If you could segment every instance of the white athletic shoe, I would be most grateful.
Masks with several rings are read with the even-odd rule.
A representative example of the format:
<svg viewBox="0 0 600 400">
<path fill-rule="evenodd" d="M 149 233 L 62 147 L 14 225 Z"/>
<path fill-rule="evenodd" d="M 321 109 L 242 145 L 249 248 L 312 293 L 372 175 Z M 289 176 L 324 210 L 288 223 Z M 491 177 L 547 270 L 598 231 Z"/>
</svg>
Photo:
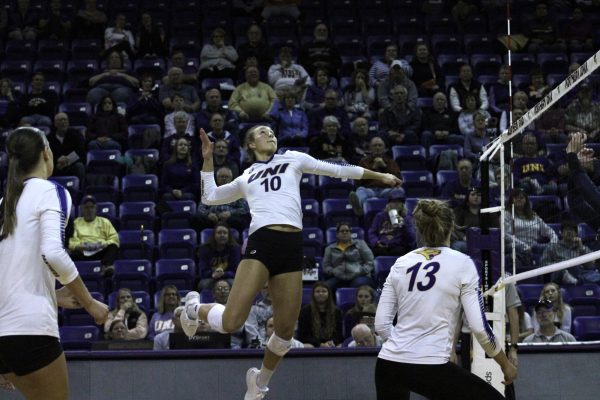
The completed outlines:
<svg viewBox="0 0 600 400">
<path fill-rule="evenodd" d="M 246 374 L 246 378 L 247 390 L 245 395 L 244 400 L 262 400 L 266 395 L 268 391 L 268 387 L 258 387 L 257 380 L 260 370 L 253 367 L 248 370 Z"/>
<path fill-rule="evenodd" d="M 187 336 L 190 337 L 194 336 L 196 332 L 199 325 L 196 306 L 199 302 L 199 293 L 194 291 L 190 291 L 184 299 L 185 303 L 185 307 L 184 311 L 180 315 L 180 320 L 182 329 Z"/>
</svg>

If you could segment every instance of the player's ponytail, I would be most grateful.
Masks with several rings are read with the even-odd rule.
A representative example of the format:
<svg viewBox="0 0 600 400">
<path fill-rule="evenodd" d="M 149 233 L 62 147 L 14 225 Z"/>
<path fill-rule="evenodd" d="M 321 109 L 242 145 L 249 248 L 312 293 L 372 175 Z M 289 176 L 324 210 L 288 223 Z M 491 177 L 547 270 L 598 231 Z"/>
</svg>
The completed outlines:
<svg viewBox="0 0 600 400">
<path fill-rule="evenodd" d="M 448 245 L 447 241 L 454 225 L 454 213 L 447 203 L 443 201 L 429 199 L 419 200 L 413 214 L 418 235 L 421 242 L 424 246 L 431 247 L 438 247 Z"/>
<path fill-rule="evenodd" d="M 45 134 L 40 129 L 29 127 L 24 127 L 16 129 L 10 133 L 7 139 L 6 146 L 9 158 L 8 171 L 6 185 L 6 192 L 0 208 L 0 241 L 13 233 L 16 225 L 16 206 L 24 188 L 23 178 L 34 169 L 40 160 L 40 154 L 48 144 Z"/>
</svg>

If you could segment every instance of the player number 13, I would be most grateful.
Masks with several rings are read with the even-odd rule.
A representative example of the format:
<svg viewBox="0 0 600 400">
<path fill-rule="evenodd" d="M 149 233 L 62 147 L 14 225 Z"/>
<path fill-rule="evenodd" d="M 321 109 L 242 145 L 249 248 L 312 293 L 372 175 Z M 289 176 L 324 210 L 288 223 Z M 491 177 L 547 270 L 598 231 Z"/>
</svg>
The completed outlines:
<svg viewBox="0 0 600 400">
<path fill-rule="evenodd" d="M 435 275 L 438 271 L 441 265 L 437 262 L 431 262 L 426 264 L 422 267 L 426 274 L 423 280 L 416 282 L 416 286 L 419 291 L 425 291 L 431 289 L 434 285 L 436 281 Z M 418 272 L 422 265 L 422 263 L 418 263 L 413 266 L 407 269 L 407 274 L 411 274 L 408 291 L 413 291 L 417 277 Z"/>
</svg>

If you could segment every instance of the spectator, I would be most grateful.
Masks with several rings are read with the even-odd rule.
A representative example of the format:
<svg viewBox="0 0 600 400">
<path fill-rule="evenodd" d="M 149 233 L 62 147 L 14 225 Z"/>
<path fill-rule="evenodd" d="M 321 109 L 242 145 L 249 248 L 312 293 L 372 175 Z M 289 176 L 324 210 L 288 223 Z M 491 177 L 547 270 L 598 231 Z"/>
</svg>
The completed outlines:
<svg viewBox="0 0 600 400">
<path fill-rule="evenodd" d="M 481 220 L 480 216 L 481 202 L 481 190 L 477 187 L 472 187 L 469 191 L 463 203 L 455 208 L 455 227 L 451 239 L 451 248 L 468 255 L 467 240 L 467 231 L 471 228 L 481 228 Z M 498 218 L 493 214 L 489 223 L 491 227 L 499 227 L 499 223 Z"/>
<path fill-rule="evenodd" d="M 326 283 L 333 291 L 340 287 L 359 287 L 363 285 L 373 286 L 373 281 L 371 277 L 373 269 L 373 253 L 365 241 L 361 239 L 352 239 L 351 232 L 351 226 L 347 223 L 339 223 L 336 228 L 336 241 L 326 247 L 323 259 L 323 274 L 328 278 Z"/>
<path fill-rule="evenodd" d="M 341 125 L 336 117 L 332 115 L 323 118 L 323 127 L 321 135 L 316 137 L 311 140 L 309 148 L 309 154 L 315 158 L 325 160 L 342 162 L 346 162 L 353 157 L 352 149 L 349 144 L 340 133 Z"/>
<path fill-rule="evenodd" d="M 341 58 L 337 48 L 328 38 L 328 28 L 324 23 L 320 23 L 315 26 L 313 33 L 313 40 L 305 44 L 300 50 L 298 59 L 300 65 L 304 66 L 311 75 L 315 75 L 317 68 L 325 68 L 329 74 L 336 76 L 341 65 Z"/>
<path fill-rule="evenodd" d="M 264 7 L 261 15 L 264 20 L 268 20 L 273 16 L 286 16 L 296 20 L 300 17 L 300 11 L 298 7 L 302 0 L 264 0 Z"/>
<path fill-rule="evenodd" d="M 508 204 L 509 209 L 514 205 L 514 219 L 510 213 L 505 213 L 505 231 L 507 235 L 514 236 L 514 241 L 516 249 L 518 261 L 521 265 L 534 265 L 532 256 L 541 256 L 546 247 L 553 243 L 558 242 L 558 238 L 554 230 L 543 221 L 532 209 L 527 194 L 519 188 L 512 191 Z"/>
<path fill-rule="evenodd" d="M 460 113 L 466 105 L 462 102 L 466 99 L 465 95 L 469 93 L 473 94 L 479 100 L 478 105 L 481 110 L 487 110 L 488 106 L 488 97 L 484 86 L 473 78 L 473 74 L 471 66 L 467 64 L 462 64 L 459 70 L 459 82 L 450 85 L 449 92 L 450 103 L 453 111 Z"/>
<path fill-rule="evenodd" d="M 127 327 L 122 320 L 113 320 L 106 335 L 107 339 L 114 340 L 126 340 Z"/>
<path fill-rule="evenodd" d="M 4 114 L 0 116 L 0 126 L 8 128 L 12 128 L 16 125 L 18 117 L 19 102 L 20 92 L 13 90 L 13 82 L 7 78 L 2 78 L 0 81 L 0 100 L 6 102 L 6 110 Z"/>
<path fill-rule="evenodd" d="M 170 101 L 172 106 L 173 111 L 165 115 L 164 120 L 164 139 L 176 133 L 175 125 L 174 121 L 175 115 L 179 115 L 184 112 L 187 116 L 187 125 L 185 131 L 186 134 L 190 136 L 195 136 L 196 129 L 195 128 L 195 121 L 190 114 L 185 111 L 185 100 L 183 96 L 178 93 L 174 93 L 171 97 Z"/>
<path fill-rule="evenodd" d="M 363 117 L 368 119 L 372 119 L 371 107 L 375 100 L 375 90 L 368 85 L 366 71 L 361 69 L 357 69 L 353 72 L 352 81 L 348 86 L 344 92 L 343 97 L 344 106 L 350 120 L 352 121 L 358 117 Z"/>
<path fill-rule="evenodd" d="M 249 227 L 250 217 L 249 207 L 245 199 L 239 199 L 235 201 L 227 204 L 212 206 L 208 206 L 201 203 L 198 206 L 197 212 L 192 218 L 192 225 L 198 231 L 208 228 L 214 228 L 216 223 L 225 222 L 230 226 L 241 231 Z M 230 168 L 222 167 L 216 172 L 216 182 L 218 186 L 230 183 L 233 179 Z"/>
<path fill-rule="evenodd" d="M 556 313 L 555 308 L 552 302 L 545 300 L 537 303 L 534 308 L 535 310 L 535 319 L 537 326 L 534 333 L 523 340 L 524 343 L 558 343 L 574 342 L 576 341 L 575 337 L 568 332 L 557 328 L 554 322 L 556 318 Z"/>
<path fill-rule="evenodd" d="M 179 110 L 174 116 L 175 133 L 167 138 L 162 142 L 160 153 L 160 158 L 163 162 L 169 159 L 174 150 L 176 150 L 176 144 L 178 139 L 184 138 L 188 141 L 190 150 L 192 155 L 192 160 L 196 162 L 200 162 L 199 157 L 198 138 L 195 136 L 191 136 L 187 134 L 187 129 L 190 116 L 185 112 Z"/>
<path fill-rule="evenodd" d="M 116 308 L 109 312 L 108 317 L 104 325 L 104 329 L 106 333 L 109 332 L 113 321 L 118 320 L 122 321 L 126 326 L 126 330 L 124 338 L 126 340 L 144 339 L 146 337 L 148 330 L 148 321 L 144 311 L 138 307 L 134 300 L 131 290 L 126 288 L 119 289 L 116 301 Z"/>
<path fill-rule="evenodd" d="M 532 69 L 529 75 L 530 79 L 530 83 L 527 88 L 529 101 L 528 107 L 532 107 L 544 98 L 551 90 L 549 86 L 546 82 L 544 75 L 540 67 L 536 67 Z"/>
<path fill-rule="evenodd" d="M 189 113 L 197 111 L 200 106 L 200 101 L 195 88 L 191 85 L 183 82 L 183 70 L 178 67 L 171 67 L 168 72 L 168 83 L 161 85 L 159 93 L 159 99 L 167 111 L 174 110 L 171 98 L 175 93 L 182 95 L 185 101 L 184 106 L 184 110 Z"/>
<path fill-rule="evenodd" d="M 142 12 L 141 17 L 139 31 L 136 40 L 136 44 L 138 55 L 139 57 L 152 59 L 157 58 L 162 58 L 166 56 L 168 52 L 167 47 L 166 34 L 163 28 L 153 23 L 151 14 L 147 12 Z"/>
<path fill-rule="evenodd" d="M 279 64 L 272 64 L 268 70 L 268 80 L 270 85 L 274 88 L 276 92 L 283 90 L 291 91 L 300 99 L 304 97 L 307 86 L 311 84 L 311 80 L 304 67 L 294 62 L 292 55 L 292 48 L 285 46 L 280 48 L 279 59 Z"/>
<path fill-rule="evenodd" d="M 214 113 L 211 117 L 210 122 L 210 130 L 207 134 L 211 141 L 222 140 L 226 141 L 228 145 L 228 153 L 230 160 L 234 161 L 239 168 L 239 161 L 241 158 L 241 146 L 239 141 L 235 135 L 225 129 L 224 122 L 224 116 L 218 113 Z"/>
<path fill-rule="evenodd" d="M 133 59 L 135 43 L 133 35 L 131 31 L 125 28 L 127 23 L 125 14 L 119 13 L 115 15 L 115 22 L 114 27 L 107 27 L 104 32 L 104 50 L 100 54 L 100 58 L 105 58 L 106 55 L 114 51 L 118 51 L 126 59 Z"/>
<path fill-rule="evenodd" d="M 563 220 L 561 224 L 561 239 L 556 243 L 551 244 L 544 250 L 541 263 L 545 266 L 575 258 L 592 252 L 589 247 L 583 244 L 582 240 L 578 235 L 578 228 L 576 223 L 570 220 Z M 596 284 L 600 282 L 600 274 L 595 266 L 594 262 L 589 262 L 584 264 L 578 265 L 552 273 L 552 281 L 560 285 L 574 285 L 591 283 Z"/>
<path fill-rule="evenodd" d="M 239 67 L 244 66 L 249 58 L 254 57 L 258 64 L 259 70 L 266 71 L 273 63 L 273 55 L 271 47 L 266 44 L 263 37 L 263 33 L 259 25 L 254 23 L 248 27 L 246 35 L 248 41 L 238 46 L 237 52 L 239 56 L 238 65 Z"/>
<path fill-rule="evenodd" d="M 19 101 L 20 103 L 19 110 L 22 121 L 36 127 L 42 127 L 52 128 L 52 118 L 55 114 L 58 102 L 58 96 L 55 91 L 44 88 L 45 84 L 44 76 L 41 72 L 37 72 L 32 76 L 31 83 L 31 91 L 27 94 L 21 96 Z"/>
<path fill-rule="evenodd" d="M 157 307 L 157 311 L 152 315 L 149 326 L 148 333 L 148 340 L 154 340 L 156 336 L 163 332 L 168 333 L 173 332 L 175 326 L 173 322 L 174 311 L 179 305 L 181 301 L 181 297 L 175 285 L 166 285 L 161 289 Z"/>
<path fill-rule="evenodd" d="M 308 87 L 306 92 L 306 96 L 304 100 L 304 107 L 307 111 L 325 107 L 326 105 L 326 96 L 328 91 L 335 91 L 336 95 L 336 106 L 339 106 L 339 94 L 331 79 L 329 72 L 324 68 L 317 68 L 314 74 L 314 78 Z"/>
<path fill-rule="evenodd" d="M 350 128 L 350 124 L 348 116 L 343 107 L 340 106 L 339 101 L 338 92 L 333 89 L 328 89 L 325 93 L 325 99 L 324 104 L 309 112 L 308 116 L 309 118 L 309 135 L 317 135 L 324 128 L 322 123 L 325 117 L 332 116 L 336 118 L 340 125 L 341 134 L 345 137 L 349 136 Z"/>
<path fill-rule="evenodd" d="M 266 328 L 267 322 L 273 315 L 272 303 L 269 292 L 269 287 L 268 283 L 265 283 L 261 291 L 261 299 L 253 305 L 252 305 L 244 326 L 246 342 L 250 348 L 265 348 L 266 344 L 265 340 L 266 336 Z"/>
<path fill-rule="evenodd" d="M 200 79 L 209 78 L 231 78 L 233 81 L 236 77 L 235 70 L 236 66 L 235 64 L 238 59 L 238 55 L 234 47 L 225 43 L 225 31 L 221 28 L 215 28 L 211 35 L 211 43 L 208 43 L 203 46 L 200 57 L 199 76 Z"/>
<path fill-rule="evenodd" d="M 557 182 L 555 178 L 556 174 L 555 168 L 545 155 L 541 156 L 538 155 L 538 142 L 535 134 L 524 134 L 521 142 L 522 156 L 517 158 L 513 162 L 513 173 L 516 186 L 524 190 L 527 195 L 540 195 L 557 194 Z"/>
<path fill-rule="evenodd" d="M 540 293 L 539 302 L 546 301 L 552 303 L 555 312 L 555 316 L 553 319 L 555 325 L 559 328 L 567 332 L 571 332 L 572 318 L 572 309 L 563 299 L 561 288 L 558 284 L 550 282 L 545 284 Z M 534 330 L 538 331 L 539 325 L 534 311 L 532 318 L 533 320 Z"/>
<path fill-rule="evenodd" d="M 171 58 L 169 64 L 171 68 L 175 67 L 181 69 L 182 73 L 180 80 L 180 83 L 184 84 L 195 85 L 198 83 L 197 78 L 197 72 L 196 68 L 192 62 L 188 62 L 187 58 L 183 51 L 175 49 L 173 49 L 171 54 Z M 170 84 L 168 73 L 162 79 L 162 84 Z"/>
<path fill-rule="evenodd" d="M 84 0 L 84 8 L 78 11 L 75 21 L 74 28 L 75 32 L 73 36 L 82 39 L 97 39 L 103 37 L 103 35 L 107 18 L 106 14 L 102 11 L 97 9 L 97 0 Z"/>
<path fill-rule="evenodd" d="M 400 178 L 400 170 L 394 159 L 387 154 L 387 150 L 385 142 L 381 137 L 377 136 L 370 139 L 369 154 L 360 160 L 359 166 L 375 171 L 383 173 L 389 173 Z M 379 182 L 374 180 L 361 180 L 356 183 L 357 187 L 356 191 L 349 194 L 349 202 L 352 206 L 354 213 L 358 216 L 363 215 L 363 205 L 366 200 L 373 197 L 386 198 L 392 194 L 393 188 L 383 185 Z M 400 193 L 393 193 L 397 195 Z"/>
<path fill-rule="evenodd" d="M 70 128 L 69 123 L 68 115 L 64 113 L 57 113 L 54 118 L 54 129 L 47 137 L 51 149 L 53 154 L 54 164 L 53 176 L 76 176 L 79 180 L 81 188 L 85 186 L 85 168 L 86 152 L 85 141 L 81 133 L 77 129 Z"/>
<path fill-rule="evenodd" d="M 473 164 L 469 159 L 465 158 L 459 160 L 457 164 L 458 180 L 447 181 L 442 187 L 440 197 L 440 198 L 449 200 L 450 206 L 454 208 L 459 205 L 465 203 L 470 189 L 479 186 L 478 180 L 473 177 Z"/>
<path fill-rule="evenodd" d="M 487 122 L 492 116 L 485 110 L 481 109 L 478 103 L 478 98 L 472 93 L 468 92 L 464 94 L 464 98 L 461 100 L 462 108 L 458 117 L 458 123 L 459 129 L 464 138 L 475 134 L 475 122 L 474 120 L 476 114 L 479 119 L 483 118 L 483 121 L 487 127 Z M 479 127 L 485 126 L 482 123 Z"/>
<path fill-rule="evenodd" d="M 421 124 L 421 112 L 419 108 L 415 106 L 411 106 L 408 99 L 409 94 L 407 88 L 400 84 L 398 84 L 390 90 L 391 102 L 383 111 L 380 115 L 380 132 L 386 137 L 387 141 L 391 145 L 414 145 L 419 143 L 419 139 L 418 135 Z"/>
<path fill-rule="evenodd" d="M 388 198 L 388 202 L 384 210 L 377 213 L 373 219 L 368 231 L 368 242 L 373 252 L 374 256 L 401 256 L 416 248 L 416 239 L 414 225 L 413 221 L 404 204 L 405 199 L 405 195 L 403 190 L 399 188 L 392 191 Z"/>
<path fill-rule="evenodd" d="M 115 102 L 109 95 L 103 97 L 97 107 L 97 111 L 91 118 L 86 134 L 88 141 L 88 150 L 105 150 L 114 149 L 121 150 L 125 143 L 128 133 L 128 128 L 126 120 L 124 116 L 118 113 Z"/>
<path fill-rule="evenodd" d="M 384 55 L 382 60 L 376 60 L 371 67 L 369 71 L 369 83 L 372 87 L 376 87 L 384 80 L 388 78 L 391 64 L 394 60 L 398 58 L 398 50 L 396 44 L 391 44 L 386 46 Z"/>
<path fill-rule="evenodd" d="M 209 88 L 205 93 L 205 101 L 196 115 L 196 127 L 204 129 L 206 131 L 210 131 L 210 124 L 209 122 L 213 114 L 218 113 L 222 115 L 225 119 L 225 129 L 234 134 L 238 134 L 238 119 L 235 113 L 222 104 L 222 98 L 221 93 L 218 88 Z"/>
<path fill-rule="evenodd" d="M 547 110 L 541 114 L 539 118 L 535 122 L 535 129 L 539 134 L 542 143 L 547 144 L 565 144 L 569 141 L 566 132 L 566 124 L 565 109 L 562 108 L 560 102 L 556 102 Z M 516 121 L 516 119 L 513 111 L 513 121 Z"/>
<path fill-rule="evenodd" d="M 140 82 L 140 89 L 136 96 L 131 96 L 130 101 L 127 106 L 126 115 L 130 124 L 160 124 L 164 111 L 161 103 L 158 98 L 158 85 L 155 85 L 154 78 L 149 74 L 141 75 Z"/>
<path fill-rule="evenodd" d="M 71 21 L 72 18 L 70 14 L 61 10 L 61 0 L 50 0 L 48 14 L 40 17 L 39 22 L 39 38 L 45 38 L 55 40 L 69 40 L 72 26 Z"/>
<path fill-rule="evenodd" d="M 229 148 L 229 143 L 224 139 L 218 139 L 214 141 L 213 161 L 213 165 L 216 172 L 221 168 L 228 168 L 231 173 L 233 178 L 239 177 L 239 168 L 240 160 L 234 160 L 230 157 Z"/>
<path fill-rule="evenodd" d="M 39 15 L 33 7 L 30 7 L 30 0 L 16 0 L 16 6 L 13 11 L 8 14 L 8 29 L 9 33 L 8 35 L 9 39 L 20 40 L 35 41 L 38 33 L 37 28 L 39 19 Z"/>
<path fill-rule="evenodd" d="M 274 103 L 276 96 L 272 88 L 267 84 L 259 81 L 259 71 L 257 67 L 248 67 L 245 72 L 246 78 L 246 82 L 238 85 L 232 94 L 229 103 L 229 109 L 237 113 L 240 119 L 244 121 L 256 121 L 268 119 L 268 114 Z"/>
<path fill-rule="evenodd" d="M 445 89 L 445 79 L 439 66 L 435 58 L 430 52 L 427 44 L 420 42 L 415 47 L 415 56 L 410 64 L 413 72 L 411 77 L 417 88 L 420 97 L 430 97 L 439 91 Z"/>
<path fill-rule="evenodd" d="M 352 327 L 359 323 L 361 319 L 370 306 L 375 306 L 375 291 L 372 287 L 367 285 L 363 285 L 358 288 L 356 292 L 355 302 L 354 306 L 347 311 L 344 318 L 344 322 L 348 330 L 348 323 L 350 323 L 349 327 Z"/>
<path fill-rule="evenodd" d="M 438 92 L 433 95 L 433 105 L 432 109 L 424 109 L 421 127 L 421 144 L 426 148 L 433 144 L 455 144 L 464 145 L 464 138 L 460 133 L 458 126 L 458 115 L 448 108 L 448 103 L 446 95 L 442 92 Z"/>
<path fill-rule="evenodd" d="M 343 341 L 342 332 L 342 315 L 340 309 L 334 304 L 333 293 L 329 286 L 323 282 L 316 282 L 312 288 L 312 296 L 310 304 L 305 305 L 301 310 L 298 322 L 298 340 L 305 344 L 308 344 L 314 347 L 337 347 Z"/>
<path fill-rule="evenodd" d="M 202 244 L 199 248 L 199 268 L 201 277 L 198 287 L 200 291 L 212 287 L 219 279 L 225 279 L 232 285 L 237 266 L 241 258 L 241 251 L 240 247 L 230 231 L 229 224 L 218 220 L 214 225 L 213 234 L 209 239 L 207 243 Z"/>
<path fill-rule="evenodd" d="M 569 133 L 574 132 L 585 132 L 588 142 L 600 142 L 600 137 L 598 134 L 600 131 L 600 105 L 592 101 L 592 87 L 588 84 L 584 82 L 578 88 L 577 97 L 568 105 L 565 113 L 566 121 L 566 128 Z"/>
<path fill-rule="evenodd" d="M 165 162 L 162 168 L 161 184 L 162 197 L 163 201 L 192 200 L 196 201 L 196 193 L 198 192 L 200 184 L 199 179 L 200 175 L 198 165 L 194 163 L 189 146 L 189 141 L 185 138 L 179 138 L 176 142 L 176 149 L 171 155 L 170 159 Z"/>
<path fill-rule="evenodd" d="M 223 305 L 226 305 L 229 297 L 230 291 L 232 286 L 227 279 L 222 278 L 215 281 L 212 287 L 212 292 L 213 298 L 215 303 Z M 231 336 L 231 349 L 240 349 L 244 342 L 245 337 L 244 332 L 244 326 L 242 325 L 238 330 L 230 334 Z M 206 323 L 199 321 L 201 325 L 205 323 L 207 331 L 211 331 L 210 325 Z"/>
<path fill-rule="evenodd" d="M 491 140 L 488 130 L 487 122 L 489 114 L 481 110 L 479 110 L 472 114 L 473 131 L 470 135 L 464 136 L 464 156 L 477 164 L 483 149 Z"/>
<path fill-rule="evenodd" d="M 108 54 L 107 66 L 104 72 L 91 77 L 89 80 L 89 85 L 90 89 L 87 95 L 87 102 L 93 106 L 97 105 L 103 97 L 109 95 L 118 103 L 127 103 L 133 94 L 133 90 L 139 88 L 139 81 L 134 77 L 128 74 L 125 69 L 123 57 L 120 52 L 113 51 Z"/>
<path fill-rule="evenodd" d="M 349 142 L 354 151 L 354 156 L 349 162 L 353 164 L 358 164 L 363 157 L 367 156 L 369 149 L 371 136 L 369 130 L 369 125 L 368 120 L 362 117 L 357 117 L 351 124 L 351 132 Z"/>
<path fill-rule="evenodd" d="M 270 115 L 275 125 L 275 129 L 279 145 L 286 147 L 299 147 L 308 145 L 308 117 L 304 111 L 297 102 L 297 98 L 292 90 L 284 90 L 279 97 L 279 100 L 271 110 Z"/>
<path fill-rule="evenodd" d="M 592 24 L 589 19 L 585 18 L 583 10 L 579 7 L 573 7 L 571 16 L 568 22 L 564 25 L 562 35 L 568 46 L 570 52 L 583 52 L 592 51 L 594 47 L 593 41 L 594 33 L 594 29 Z"/>
<path fill-rule="evenodd" d="M 412 74 L 412 69 L 407 61 L 403 60 L 394 60 L 391 65 L 388 78 L 381 81 L 377 89 L 377 99 L 381 112 L 391 105 L 391 91 L 399 84 L 405 87 L 407 91 L 407 105 L 413 109 L 417 109 L 417 103 L 418 93 L 417 88 L 413 81 L 409 78 Z"/>
<path fill-rule="evenodd" d="M 351 331 L 351 335 L 353 340 L 348 344 L 348 347 L 380 347 L 383 343 L 383 339 L 379 336 L 367 325 L 361 323 L 353 327 Z"/>
<path fill-rule="evenodd" d="M 508 110 L 509 106 L 509 91 L 510 73 L 510 69 L 508 65 L 501 65 L 498 74 L 498 80 L 490 85 L 489 90 L 489 104 L 491 111 L 497 114 L 501 114 L 503 112 Z"/>
<path fill-rule="evenodd" d="M 268 341 L 274 332 L 274 326 L 275 328 L 273 316 L 272 318 L 271 316 L 267 321 L 265 331 L 265 337 L 262 341 L 264 347 L 262 348 L 266 348 L 266 343 L 267 345 Z M 309 348 L 313 347 L 312 345 L 308 344 L 304 344 L 298 340 L 292 337 L 291 342 L 291 348 Z"/>
<path fill-rule="evenodd" d="M 558 28 L 555 22 L 548 16 L 548 5 L 540 1 L 535 8 L 534 17 L 524 24 L 524 32 L 529 40 L 527 48 L 529 52 L 533 53 L 544 52 L 554 52 L 558 53 L 565 52 L 567 49 L 563 39 L 559 38 Z"/>
<path fill-rule="evenodd" d="M 111 222 L 106 218 L 97 216 L 97 208 L 96 199 L 91 195 L 87 195 L 82 199 L 81 206 L 81 217 L 76 218 L 73 223 L 74 227 L 73 234 L 69 241 L 68 246 L 72 260 L 81 260 L 85 261 L 94 260 L 100 260 L 102 267 L 102 276 L 111 276 L 114 272 L 114 262 L 118 256 L 119 242 L 119 238 L 117 232 Z"/>
</svg>

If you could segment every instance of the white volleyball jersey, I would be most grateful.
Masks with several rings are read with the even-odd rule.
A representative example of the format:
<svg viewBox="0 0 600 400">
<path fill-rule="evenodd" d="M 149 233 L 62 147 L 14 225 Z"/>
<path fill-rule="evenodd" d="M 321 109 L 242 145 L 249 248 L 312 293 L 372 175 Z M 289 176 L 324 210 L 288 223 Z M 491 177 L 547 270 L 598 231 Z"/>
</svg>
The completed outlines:
<svg viewBox="0 0 600 400">
<path fill-rule="evenodd" d="M 275 154 L 268 160 L 264 162 L 255 162 L 231 183 L 217 187 L 214 178 L 213 172 L 201 172 L 202 190 L 201 196 L 203 204 L 210 205 L 226 204 L 241 198 L 245 198 L 249 205 L 251 219 L 249 234 L 264 226 L 278 224 L 290 225 L 302 229 L 302 215 L 300 191 L 300 182 L 303 173 L 322 175 L 340 178 L 360 179 L 365 171 L 362 167 L 335 164 L 318 160 L 307 154 L 295 151 L 287 151 L 283 154 Z"/>
<path fill-rule="evenodd" d="M 376 314 L 375 329 L 386 341 L 383 345 L 378 357 L 391 361 L 415 364 L 443 364 L 448 362 L 452 349 L 453 341 L 462 306 L 478 341 L 490 356 L 496 355 L 501 348 L 485 317 L 478 273 L 474 263 L 468 256 L 447 247 L 417 249 L 398 259 L 391 269 L 383 288 Z M 393 327 L 392 322 L 397 313 L 397 324 Z"/>
<path fill-rule="evenodd" d="M 68 256 L 64 247 L 64 233 L 71 206 L 70 194 L 61 186 L 46 180 L 32 178 L 27 180 L 16 207 L 16 227 L 12 234 L 0 242 L 0 336 L 17 335 L 45 335 L 59 337 L 57 313 L 57 302 L 55 292 L 55 277 L 65 285 L 79 276 L 75 266 Z"/>
</svg>

